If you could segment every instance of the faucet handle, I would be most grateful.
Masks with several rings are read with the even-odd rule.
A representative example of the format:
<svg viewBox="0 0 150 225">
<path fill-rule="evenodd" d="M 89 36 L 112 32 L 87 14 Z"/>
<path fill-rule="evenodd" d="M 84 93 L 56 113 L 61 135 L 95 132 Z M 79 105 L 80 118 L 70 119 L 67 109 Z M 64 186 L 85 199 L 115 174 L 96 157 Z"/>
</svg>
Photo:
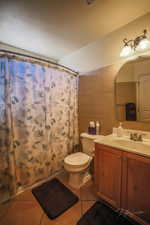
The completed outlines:
<svg viewBox="0 0 150 225">
<path fill-rule="evenodd" d="M 129 134 L 130 134 L 130 139 L 133 140 L 134 140 L 134 135 L 131 131 Z"/>
<path fill-rule="evenodd" d="M 139 134 L 138 139 L 138 141 L 143 141 L 143 135 L 141 134 Z"/>
<path fill-rule="evenodd" d="M 141 133 L 142 137 L 144 136 L 148 136 L 147 135 L 146 133 Z"/>
<path fill-rule="evenodd" d="M 143 136 L 147 135 L 144 133 L 140 133 L 138 137 L 138 141 L 143 141 Z"/>
<path fill-rule="evenodd" d="M 131 132 L 130 135 L 130 139 L 136 141 L 137 141 L 138 137 L 138 133 Z"/>
</svg>

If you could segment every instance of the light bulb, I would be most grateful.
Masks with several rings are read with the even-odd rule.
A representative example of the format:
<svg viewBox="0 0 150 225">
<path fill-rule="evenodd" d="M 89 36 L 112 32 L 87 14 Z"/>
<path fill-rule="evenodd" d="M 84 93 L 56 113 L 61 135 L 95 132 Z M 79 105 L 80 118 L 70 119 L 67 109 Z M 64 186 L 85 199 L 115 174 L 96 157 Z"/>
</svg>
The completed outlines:
<svg viewBox="0 0 150 225">
<path fill-rule="evenodd" d="M 131 46 L 127 45 L 125 45 L 122 50 L 120 54 L 120 57 L 126 57 L 132 54 L 133 54 L 134 51 Z"/>
<path fill-rule="evenodd" d="M 137 47 L 137 51 L 138 50 L 141 51 L 139 50 L 144 50 L 150 47 L 150 42 L 147 38 L 143 38 L 145 39 L 142 39 L 139 43 Z"/>
</svg>

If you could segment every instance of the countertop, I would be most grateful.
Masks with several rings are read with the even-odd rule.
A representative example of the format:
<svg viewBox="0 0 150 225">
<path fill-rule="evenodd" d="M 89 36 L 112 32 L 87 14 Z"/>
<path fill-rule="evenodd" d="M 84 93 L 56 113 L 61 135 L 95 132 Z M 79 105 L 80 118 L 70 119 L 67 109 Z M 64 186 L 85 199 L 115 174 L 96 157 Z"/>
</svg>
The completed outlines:
<svg viewBox="0 0 150 225">
<path fill-rule="evenodd" d="M 130 137 L 118 137 L 111 135 L 107 135 L 109 136 L 102 136 L 94 140 L 95 143 L 101 144 L 107 146 L 108 146 L 124 151 L 128 152 L 133 153 L 147 157 L 150 157 L 150 139 L 143 139 L 143 142 L 133 141 L 128 138 Z M 127 140 L 127 145 L 126 143 Z M 121 141 L 121 145 L 120 143 Z M 132 146 L 129 146 L 130 145 Z"/>
</svg>

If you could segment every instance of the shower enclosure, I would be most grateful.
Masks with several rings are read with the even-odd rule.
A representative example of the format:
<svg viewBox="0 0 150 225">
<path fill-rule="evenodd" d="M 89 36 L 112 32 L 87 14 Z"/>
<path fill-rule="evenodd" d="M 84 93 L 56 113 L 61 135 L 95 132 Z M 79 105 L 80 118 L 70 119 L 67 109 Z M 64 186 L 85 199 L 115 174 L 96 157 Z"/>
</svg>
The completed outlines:
<svg viewBox="0 0 150 225">
<path fill-rule="evenodd" d="M 76 76 L 61 69 L 52 67 L 47 63 L 35 61 L 16 56 L 7 55 L 0 55 L 0 202 L 7 200 L 12 196 L 30 186 L 38 181 L 45 179 L 61 169 L 63 164 L 63 160 L 65 156 L 73 151 L 78 143 L 77 102 L 77 88 L 78 80 Z"/>
</svg>

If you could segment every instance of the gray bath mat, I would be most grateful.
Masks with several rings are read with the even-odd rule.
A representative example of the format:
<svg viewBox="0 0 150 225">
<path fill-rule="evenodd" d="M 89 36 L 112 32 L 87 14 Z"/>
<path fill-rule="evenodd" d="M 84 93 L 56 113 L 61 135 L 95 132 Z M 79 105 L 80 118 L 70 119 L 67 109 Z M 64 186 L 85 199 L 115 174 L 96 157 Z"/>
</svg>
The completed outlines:
<svg viewBox="0 0 150 225">
<path fill-rule="evenodd" d="M 97 201 L 81 218 L 78 222 L 77 225 L 141 225 L 136 222 L 132 220 L 128 217 L 124 215 L 122 215 L 118 212 L 114 210 L 107 205 L 99 201 Z"/>
</svg>

